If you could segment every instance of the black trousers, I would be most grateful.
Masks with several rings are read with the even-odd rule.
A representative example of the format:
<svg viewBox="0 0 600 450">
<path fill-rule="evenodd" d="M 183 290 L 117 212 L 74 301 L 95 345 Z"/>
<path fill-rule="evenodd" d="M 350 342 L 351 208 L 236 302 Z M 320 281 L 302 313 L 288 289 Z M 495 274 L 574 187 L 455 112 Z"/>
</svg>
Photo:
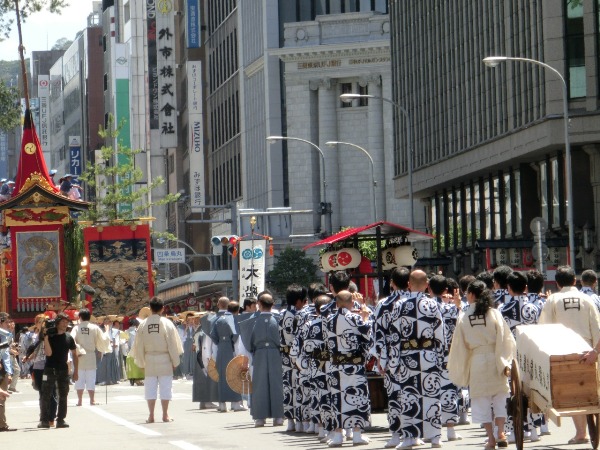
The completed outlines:
<svg viewBox="0 0 600 450">
<path fill-rule="evenodd" d="M 40 419 L 41 421 L 42 398 L 43 375 L 44 369 L 32 369 L 32 375 L 38 388 L 39 397 L 40 413 Z M 51 418 L 50 421 L 53 421 L 56 416 L 57 408 L 57 402 L 56 387 L 54 386 L 50 395 L 49 412 L 48 416 Z"/>
<path fill-rule="evenodd" d="M 50 406 L 51 398 L 55 387 L 58 394 L 58 401 L 57 420 L 61 421 L 65 419 L 67 414 L 67 399 L 69 391 L 69 379 L 68 368 L 63 370 L 45 367 L 43 374 L 41 408 L 41 414 L 40 421 L 45 422 L 52 421 Z"/>
</svg>

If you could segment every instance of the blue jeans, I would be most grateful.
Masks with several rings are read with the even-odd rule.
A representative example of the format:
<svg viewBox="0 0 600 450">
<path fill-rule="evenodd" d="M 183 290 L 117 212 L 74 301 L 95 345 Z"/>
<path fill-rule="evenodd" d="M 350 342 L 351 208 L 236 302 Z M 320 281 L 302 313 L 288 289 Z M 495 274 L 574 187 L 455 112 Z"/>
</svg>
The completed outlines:
<svg viewBox="0 0 600 450">
<path fill-rule="evenodd" d="M 50 415 L 50 406 L 52 394 L 55 389 L 55 387 L 58 394 L 58 400 L 57 421 L 64 421 L 67 414 L 67 399 L 69 391 L 69 379 L 68 368 L 63 370 L 45 367 L 43 374 L 42 390 L 41 411 L 40 421 L 47 422 L 54 420 Z"/>
</svg>

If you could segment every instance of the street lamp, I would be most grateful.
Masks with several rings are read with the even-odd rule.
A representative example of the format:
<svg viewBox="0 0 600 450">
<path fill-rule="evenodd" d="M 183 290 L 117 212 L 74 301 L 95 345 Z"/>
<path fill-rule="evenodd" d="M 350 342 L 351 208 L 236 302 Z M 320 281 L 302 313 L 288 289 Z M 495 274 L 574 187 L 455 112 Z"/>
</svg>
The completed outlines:
<svg viewBox="0 0 600 450">
<path fill-rule="evenodd" d="M 327 235 L 331 235 L 332 232 L 331 209 L 327 202 L 327 182 L 325 160 L 324 154 L 321 148 L 313 142 L 301 138 L 282 136 L 269 136 L 265 139 L 271 143 L 281 140 L 289 140 L 303 142 L 313 147 L 319 153 L 321 160 L 323 187 L 323 195 L 322 195 L 326 218 L 325 229 Z"/>
<path fill-rule="evenodd" d="M 340 99 L 345 102 L 350 102 L 355 99 L 366 98 L 379 99 L 392 105 L 405 116 L 408 124 L 406 131 L 407 139 L 408 143 L 407 148 L 408 175 L 409 179 L 408 184 L 409 199 L 410 205 L 410 225 L 411 229 L 415 229 L 414 220 L 413 185 L 413 168 L 412 129 L 412 123 L 409 111 L 396 102 L 388 98 L 369 94 L 363 94 L 348 93 L 340 95 Z"/>
<path fill-rule="evenodd" d="M 517 57 L 497 56 L 490 56 L 483 59 L 483 63 L 489 67 L 497 67 L 501 62 L 510 61 L 523 62 L 538 65 L 554 73 L 559 78 L 562 83 L 563 89 L 563 109 L 564 129 L 565 151 L 566 177 L 567 215 L 568 234 L 569 246 L 569 262 L 575 270 L 575 250 L 574 229 L 573 208 L 572 185 L 571 158 L 571 153 L 569 137 L 568 93 L 567 84 L 560 72 L 553 67 L 543 62 L 533 59 Z"/>
<path fill-rule="evenodd" d="M 363 152 L 369 159 L 371 165 L 372 185 L 373 202 L 374 222 L 378 221 L 377 220 L 377 216 L 376 193 L 376 189 L 377 183 L 375 179 L 375 175 L 374 162 L 371 156 L 367 150 L 360 146 L 352 143 L 337 141 L 329 141 L 325 144 L 329 146 L 340 145 L 345 145 L 353 147 Z"/>
</svg>

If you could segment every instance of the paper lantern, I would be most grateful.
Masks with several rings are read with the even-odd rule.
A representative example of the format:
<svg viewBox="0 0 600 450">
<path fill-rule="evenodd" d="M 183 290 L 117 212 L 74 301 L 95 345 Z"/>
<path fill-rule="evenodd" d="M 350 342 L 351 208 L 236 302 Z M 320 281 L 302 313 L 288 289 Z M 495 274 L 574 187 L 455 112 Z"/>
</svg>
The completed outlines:
<svg viewBox="0 0 600 450">
<path fill-rule="evenodd" d="M 382 251 L 382 269 L 385 270 L 390 270 L 396 267 L 397 267 L 397 265 L 394 252 L 396 248 L 390 248 Z"/>
<path fill-rule="evenodd" d="M 361 259 L 361 255 L 358 249 L 350 248 L 345 248 L 340 250 L 324 253 L 321 257 L 321 265 L 324 272 L 352 269 L 359 266 Z"/>
<path fill-rule="evenodd" d="M 416 262 L 418 258 L 418 253 L 414 247 L 408 246 L 399 246 L 394 249 L 394 256 L 397 266 L 413 266 Z"/>
</svg>

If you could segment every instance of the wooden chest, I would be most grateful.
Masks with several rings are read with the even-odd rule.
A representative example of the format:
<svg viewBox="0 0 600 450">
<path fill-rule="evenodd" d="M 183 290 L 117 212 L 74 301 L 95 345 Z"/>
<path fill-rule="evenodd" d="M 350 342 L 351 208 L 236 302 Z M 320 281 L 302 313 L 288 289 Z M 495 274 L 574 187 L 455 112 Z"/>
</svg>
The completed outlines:
<svg viewBox="0 0 600 450">
<path fill-rule="evenodd" d="M 529 395 L 529 391 L 536 391 L 536 403 L 539 403 L 539 395 L 543 398 L 546 405 L 536 405 L 543 410 L 549 408 L 560 409 L 579 408 L 599 405 L 598 378 L 597 364 L 593 365 L 585 365 L 579 363 L 582 353 L 589 351 L 591 347 L 580 336 L 570 329 L 560 324 L 550 324 L 546 325 L 534 325 L 518 326 L 516 331 L 517 351 L 517 358 L 524 390 Z"/>
</svg>

